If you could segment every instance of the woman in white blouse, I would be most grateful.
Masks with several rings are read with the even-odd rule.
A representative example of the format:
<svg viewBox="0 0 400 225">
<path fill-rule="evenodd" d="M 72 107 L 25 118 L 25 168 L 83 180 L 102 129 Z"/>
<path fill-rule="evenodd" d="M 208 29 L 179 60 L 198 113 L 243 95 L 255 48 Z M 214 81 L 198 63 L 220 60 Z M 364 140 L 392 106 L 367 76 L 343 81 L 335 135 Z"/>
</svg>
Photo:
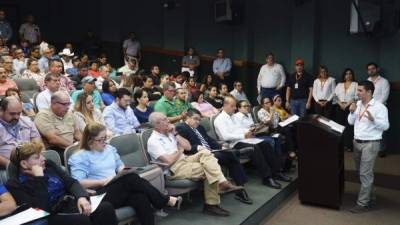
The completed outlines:
<svg viewBox="0 0 400 225">
<path fill-rule="evenodd" d="M 315 101 L 315 112 L 325 117 L 330 118 L 332 111 L 332 101 L 334 96 L 335 90 L 335 79 L 329 76 L 328 73 L 328 68 L 325 66 L 321 65 L 319 68 L 319 73 L 318 78 L 314 80 L 313 87 L 313 97 Z"/>
<path fill-rule="evenodd" d="M 341 124 L 346 126 L 344 133 L 344 146 L 346 150 L 352 150 L 352 129 L 349 125 L 347 121 L 347 117 L 349 113 L 349 107 L 352 103 L 356 101 L 357 97 L 357 90 L 358 84 L 354 80 L 354 71 L 350 68 L 346 68 L 342 75 L 342 82 L 338 83 L 335 89 L 335 95 L 337 103 L 336 112 L 335 117 L 336 115 L 336 121 Z"/>
</svg>

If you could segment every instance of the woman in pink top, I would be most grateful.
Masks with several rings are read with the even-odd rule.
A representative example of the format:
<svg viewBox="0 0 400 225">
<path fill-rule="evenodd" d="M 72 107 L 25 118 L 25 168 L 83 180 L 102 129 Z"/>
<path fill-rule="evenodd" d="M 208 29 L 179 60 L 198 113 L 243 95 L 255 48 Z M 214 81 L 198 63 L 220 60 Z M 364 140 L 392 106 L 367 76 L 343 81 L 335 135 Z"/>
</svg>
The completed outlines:
<svg viewBox="0 0 400 225">
<path fill-rule="evenodd" d="M 193 107 L 200 111 L 202 116 L 206 117 L 210 117 L 219 113 L 219 110 L 214 107 L 209 103 L 205 101 L 204 100 L 204 96 L 202 92 L 195 92 L 192 96 L 192 100 L 193 102 L 191 103 Z"/>
<path fill-rule="evenodd" d="M 0 67 L 0 96 L 4 96 L 6 92 L 7 89 L 12 88 L 17 88 L 17 87 L 16 83 L 12 80 L 7 78 L 7 74 L 5 69 L 3 68 L 5 67 Z"/>
</svg>

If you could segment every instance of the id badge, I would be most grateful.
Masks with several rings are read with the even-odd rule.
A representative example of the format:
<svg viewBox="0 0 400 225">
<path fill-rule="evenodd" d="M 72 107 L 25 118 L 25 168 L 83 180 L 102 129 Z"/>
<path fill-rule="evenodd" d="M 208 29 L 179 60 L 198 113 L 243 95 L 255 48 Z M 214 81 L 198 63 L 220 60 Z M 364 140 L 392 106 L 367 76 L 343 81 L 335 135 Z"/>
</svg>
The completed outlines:
<svg viewBox="0 0 400 225">
<path fill-rule="evenodd" d="M 298 89 L 298 83 L 295 83 L 294 88 L 297 89 Z"/>
</svg>

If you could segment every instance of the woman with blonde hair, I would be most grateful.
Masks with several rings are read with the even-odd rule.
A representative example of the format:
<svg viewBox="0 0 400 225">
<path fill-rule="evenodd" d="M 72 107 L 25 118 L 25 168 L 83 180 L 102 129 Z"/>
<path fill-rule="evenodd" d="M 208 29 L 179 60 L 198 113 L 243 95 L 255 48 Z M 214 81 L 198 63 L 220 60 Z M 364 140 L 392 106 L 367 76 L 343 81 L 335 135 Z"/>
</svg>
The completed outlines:
<svg viewBox="0 0 400 225">
<path fill-rule="evenodd" d="M 86 125 L 90 123 L 97 122 L 103 124 L 105 124 L 104 119 L 101 112 L 97 109 L 94 106 L 92 96 L 85 93 L 81 93 L 77 98 L 77 100 L 74 106 L 74 115 L 78 122 L 80 131 L 83 132 Z"/>
<path fill-rule="evenodd" d="M 78 180 L 84 188 L 95 189 L 97 193 L 107 193 L 104 200 L 108 201 L 116 208 L 124 206 L 130 206 L 134 208 L 141 225 L 154 225 L 154 221 L 153 208 L 160 209 L 166 206 L 175 206 L 179 209 L 182 199 L 181 197 L 174 197 L 165 195 L 160 192 L 146 180 L 142 178 L 134 172 L 126 171 L 126 168 L 119 155 L 115 147 L 107 144 L 106 126 L 98 123 L 90 123 L 85 127 L 80 144 L 81 150 L 71 156 L 68 161 L 72 177 Z M 119 178 L 115 178 L 118 174 Z"/>
<path fill-rule="evenodd" d="M 6 187 L 15 199 L 17 204 L 26 207 L 38 208 L 50 213 L 50 216 L 46 217 L 49 225 L 68 225 L 73 224 L 88 225 L 92 224 L 105 225 L 116 225 L 117 221 L 114 209 L 110 203 L 103 200 L 96 210 L 92 214 L 91 209 L 91 205 L 89 201 L 89 195 L 81 185 L 76 180 L 72 178 L 59 166 L 50 160 L 46 160 L 41 153 L 44 149 L 44 145 L 39 141 L 32 141 L 24 144 L 11 152 L 10 161 L 18 170 L 17 176 L 11 179 L 7 182 Z"/>
</svg>

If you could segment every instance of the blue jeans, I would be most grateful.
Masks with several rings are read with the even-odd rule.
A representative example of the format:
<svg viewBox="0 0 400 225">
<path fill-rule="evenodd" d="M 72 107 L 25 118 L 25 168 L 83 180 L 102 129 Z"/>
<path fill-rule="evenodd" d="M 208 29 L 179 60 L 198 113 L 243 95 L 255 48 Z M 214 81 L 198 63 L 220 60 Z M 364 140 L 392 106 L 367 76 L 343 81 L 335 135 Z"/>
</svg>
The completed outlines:
<svg viewBox="0 0 400 225">
<path fill-rule="evenodd" d="M 306 105 L 307 99 L 291 99 L 290 104 L 290 109 L 292 114 L 295 114 L 299 116 L 300 117 L 304 117 L 306 112 Z"/>
<path fill-rule="evenodd" d="M 279 94 L 277 90 L 275 89 L 277 88 L 265 88 L 261 87 L 260 93 L 261 97 L 262 98 L 266 96 L 270 98 L 272 102 L 274 95 L 275 97 L 278 93 Z"/>
</svg>

